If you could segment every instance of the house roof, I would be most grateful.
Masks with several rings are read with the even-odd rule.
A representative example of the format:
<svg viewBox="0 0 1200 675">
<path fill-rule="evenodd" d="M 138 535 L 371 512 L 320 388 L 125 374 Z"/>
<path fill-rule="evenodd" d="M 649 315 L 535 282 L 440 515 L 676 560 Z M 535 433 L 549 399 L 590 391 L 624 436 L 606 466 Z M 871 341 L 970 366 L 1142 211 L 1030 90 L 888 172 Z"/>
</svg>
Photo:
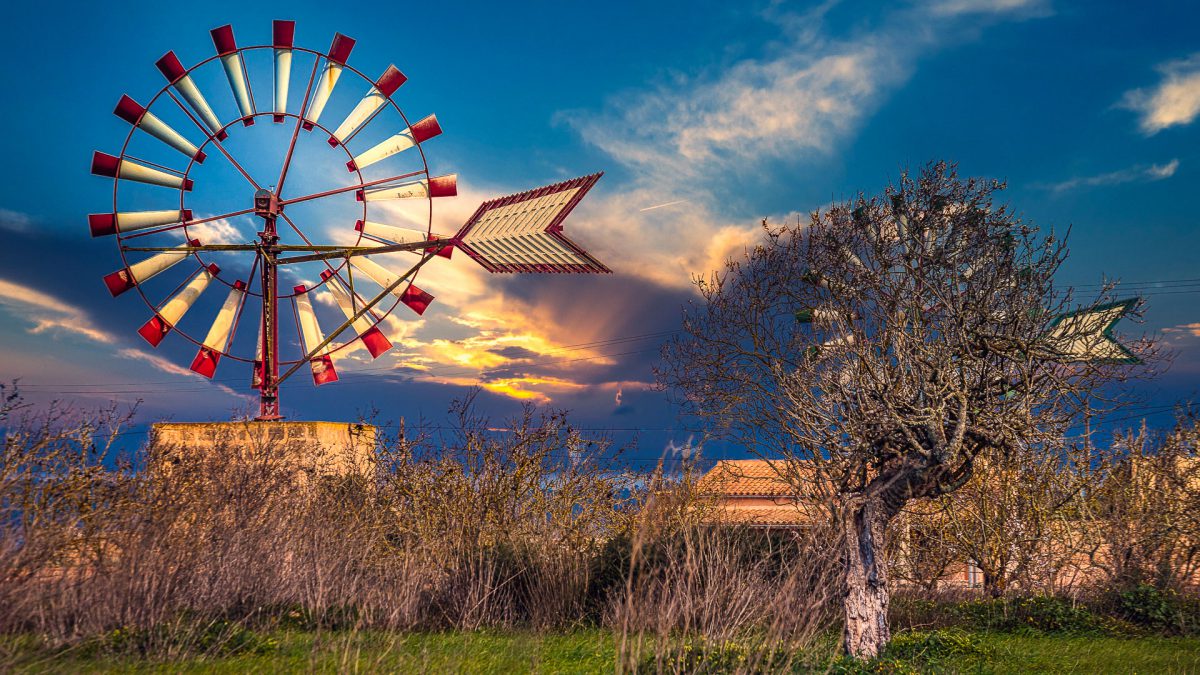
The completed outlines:
<svg viewBox="0 0 1200 675">
<path fill-rule="evenodd" d="M 719 496 L 766 497 L 780 497 L 793 496 L 796 490 L 783 476 L 796 473 L 796 465 L 789 466 L 785 460 L 721 460 L 697 482 L 697 489 L 702 493 Z"/>
<path fill-rule="evenodd" d="M 711 522 L 762 527 L 793 527 L 812 523 L 814 519 L 811 514 L 793 505 L 770 508 L 751 508 L 719 509 L 707 520 Z"/>
</svg>

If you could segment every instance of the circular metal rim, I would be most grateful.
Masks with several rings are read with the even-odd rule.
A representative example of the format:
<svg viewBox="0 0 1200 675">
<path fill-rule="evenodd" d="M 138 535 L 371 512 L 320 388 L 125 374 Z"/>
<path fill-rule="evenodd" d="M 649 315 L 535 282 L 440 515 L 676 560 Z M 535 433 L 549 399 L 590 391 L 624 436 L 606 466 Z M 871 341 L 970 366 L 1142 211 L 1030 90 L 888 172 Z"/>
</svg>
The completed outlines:
<svg viewBox="0 0 1200 675">
<path fill-rule="evenodd" d="M 310 54 L 315 58 L 314 68 L 319 68 L 322 59 L 329 61 L 329 55 L 322 51 L 293 46 L 290 51 Z M 129 146 L 140 125 L 140 119 L 138 123 L 131 124 L 118 156 L 120 160 L 126 159 Z M 386 311 L 379 313 L 377 318 L 372 318 L 372 327 L 379 326 L 393 313 L 401 301 L 396 296 Z M 189 76 L 198 69 L 219 59 L 223 55 L 215 54 L 204 59 L 185 69 L 184 76 Z M 164 86 L 143 106 L 148 112 L 171 89 L 173 82 Z M 417 172 L 428 179 L 430 175 L 428 161 L 422 143 L 417 143 L 416 147 L 421 159 L 422 170 Z M 134 288 L 145 305 L 157 316 L 158 308 L 146 295 L 141 284 L 135 284 Z M 411 128 L 411 122 L 390 94 L 385 96 L 388 104 L 400 116 L 407 128 Z M 260 50 L 274 50 L 274 45 L 250 45 L 237 48 L 234 52 L 241 58 L 243 53 Z M 198 340 L 176 325 L 171 325 L 172 331 L 198 347 L 204 347 L 203 342 Z M 120 179 L 114 176 L 112 208 L 114 214 L 119 212 L 119 195 Z M 115 237 L 123 269 L 129 267 L 129 262 L 120 243 L 127 238 L 118 232 Z M 343 69 L 353 73 L 374 87 L 375 81 L 353 66 L 339 62 Z M 221 357 L 244 363 L 252 363 L 256 360 L 231 353 L 228 346 L 221 353 Z M 432 232 L 433 197 L 427 197 L 426 236 Z M 354 339 L 342 341 L 339 346 L 326 350 L 325 355 L 335 354 L 351 346 L 358 338 L 357 332 Z M 279 359 L 279 366 L 288 366 L 311 361 L 311 359 Z M 204 130 L 206 139 L 198 148 L 206 147 L 215 140 L 209 130 Z M 226 130 L 247 117 L 242 115 L 223 125 L 220 130 Z M 195 163 L 195 158 L 191 157 L 183 174 L 185 180 Z M 180 195 L 180 209 L 184 206 L 186 192 L 181 188 L 177 188 Z M 196 251 L 190 254 L 203 267 L 203 260 Z M 419 273 L 418 269 L 406 283 L 412 286 Z M 281 300 L 295 297 L 296 293 L 277 296 Z M 284 113 L 287 117 L 299 120 L 300 114 Z M 332 135 L 324 126 L 313 122 L 315 127 Z M 325 284 L 327 280 L 320 280 L 309 292 Z M 247 292 L 247 296 L 261 298 L 263 294 Z M 256 112 L 248 117 L 274 114 L 273 112 L 261 113 Z M 361 169 L 356 169 L 360 184 L 363 182 Z M 344 143 L 339 143 L 348 154 L 353 157 Z M 366 220 L 366 202 L 363 201 L 363 215 Z M 228 288 L 234 285 L 218 277 Z M 344 260 L 335 270 L 340 270 L 345 264 Z M 238 316 L 239 323 L 245 300 Z M 363 235 L 359 233 L 358 242 L 362 241 Z M 182 228 L 186 234 L 186 223 Z M 231 334 L 230 345 L 234 341 Z"/>
</svg>

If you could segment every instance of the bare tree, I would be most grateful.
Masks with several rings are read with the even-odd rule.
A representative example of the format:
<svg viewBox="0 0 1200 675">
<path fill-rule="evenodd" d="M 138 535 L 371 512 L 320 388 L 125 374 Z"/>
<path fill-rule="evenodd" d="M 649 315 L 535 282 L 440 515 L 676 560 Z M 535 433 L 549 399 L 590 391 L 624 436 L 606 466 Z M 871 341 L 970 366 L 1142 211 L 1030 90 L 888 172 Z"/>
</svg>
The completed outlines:
<svg viewBox="0 0 1200 675">
<path fill-rule="evenodd" d="M 1075 550 L 1070 541 L 1068 519 L 1077 513 L 1079 500 L 1086 488 L 1096 486 L 1092 465 L 1095 455 L 1088 444 L 1076 443 L 1063 448 L 1061 453 L 1037 452 L 1011 453 L 1005 456 L 977 458 L 972 478 L 961 488 L 937 499 L 943 510 L 941 525 L 957 560 L 973 562 L 981 571 L 984 590 L 992 596 L 1001 596 L 1017 583 L 1026 589 L 1053 586 L 1060 568 L 1069 562 Z"/>
<path fill-rule="evenodd" d="M 1200 456 L 1200 428 L 1195 410 L 1180 409 L 1173 430 L 1164 434 L 1148 429 L 1143 421 L 1141 427 L 1115 433 L 1113 441 L 1116 456 L 1089 500 L 1094 535 L 1089 542 L 1091 563 L 1106 573 L 1108 584 L 1119 587 L 1148 583 L 1162 587 L 1177 588 L 1194 583 L 1200 571 Z"/>
<path fill-rule="evenodd" d="M 1041 233 L 992 200 L 1002 183 L 958 178 L 954 168 L 941 162 L 909 174 L 877 196 L 863 195 L 812 214 L 808 227 L 765 227 L 765 241 L 710 277 L 696 280 L 704 301 L 685 310 L 682 335 L 666 346 L 659 381 L 676 391 L 688 411 L 708 421 L 714 433 L 739 442 L 756 455 L 805 463 L 809 470 L 787 472 L 791 478 L 813 476 L 803 490 L 821 495 L 844 534 L 845 650 L 854 657 L 874 657 L 890 638 L 887 616 L 889 597 L 885 544 L 893 519 L 910 500 L 936 497 L 956 490 L 970 479 L 977 457 L 1055 451 L 1069 426 L 1109 378 L 1128 375 L 1112 361 L 1071 362 L 1079 348 L 1109 344 L 1086 322 L 1054 322 L 1074 306 L 1070 293 L 1055 293 L 1052 279 L 1068 253 L 1061 238 Z M 1102 308 L 1103 295 L 1088 307 Z M 1144 340 L 1135 349 L 1151 350 Z"/>
</svg>

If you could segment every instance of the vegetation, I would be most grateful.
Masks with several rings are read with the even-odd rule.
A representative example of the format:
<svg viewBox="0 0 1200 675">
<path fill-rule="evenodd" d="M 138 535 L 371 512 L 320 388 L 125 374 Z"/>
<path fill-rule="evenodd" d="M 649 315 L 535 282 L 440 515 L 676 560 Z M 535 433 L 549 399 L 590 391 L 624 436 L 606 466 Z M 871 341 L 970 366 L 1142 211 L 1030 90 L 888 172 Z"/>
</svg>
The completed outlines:
<svg viewBox="0 0 1200 675">
<path fill-rule="evenodd" d="M 1023 222 L 995 199 L 1004 186 L 996 181 L 958 178 L 954 167 L 940 162 L 901 179 L 878 195 L 864 195 L 813 213 L 806 227 L 766 227 L 765 241 L 710 277 L 696 280 L 704 302 L 685 311 L 682 335 L 665 348 L 661 382 L 677 391 L 684 407 L 722 435 L 764 458 L 784 458 L 780 476 L 827 509 L 842 538 L 845 649 L 854 656 L 876 657 L 890 638 L 888 540 L 896 534 L 896 518 L 912 502 L 950 495 L 969 483 L 978 465 L 1016 461 L 1021 468 L 1059 464 L 1067 431 L 1101 401 L 1101 385 L 1129 376 L 1128 368 L 1107 359 L 1079 358 L 1075 345 L 1096 343 L 1084 321 L 1058 319 L 1080 308 L 1069 291 L 1056 290 L 1053 279 L 1068 253 L 1063 240 Z M 1027 563 L 985 546 L 974 552 L 998 592 L 1008 566 Z M 1091 311 L 1112 300 L 1105 291 L 1081 307 Z M 958 546 L 967 549 L 978 537 L 959 528 Z M 1016 535 L 1033 541 L 1040 537 L 1036 528 Z M 1154 349 L 1144 341 L 1137 349 L 1146 358 Z M 1026 515 L 1021 522 L 1046 526 Z"/>
</svg>

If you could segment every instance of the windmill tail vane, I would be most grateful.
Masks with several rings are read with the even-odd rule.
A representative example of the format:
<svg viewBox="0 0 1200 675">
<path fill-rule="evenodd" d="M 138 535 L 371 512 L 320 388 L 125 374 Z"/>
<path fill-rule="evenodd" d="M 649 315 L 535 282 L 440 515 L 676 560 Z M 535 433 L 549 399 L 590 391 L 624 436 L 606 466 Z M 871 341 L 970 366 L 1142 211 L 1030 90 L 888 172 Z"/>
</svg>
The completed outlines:
<svg viewBox="0 0 1200 675">
<path fill-rule="evenodd" d="M 338 32 L 325 52 L 296 45 L 294 21 L 274 21 L 267 44 L 240 45 L 231 24 L 210 31 L 214 54 L 189 67 L 171 50 L 154 64 L 167 82 L 148 100 L 122 95 L 113 112 L 130 127 L 119 153 L 94 152 L 92 174 L 113 180 L 112 209 L 88 215 L 91 237 L 116 239 L 121 265 L 103 280 L 112 296 L 139 295 L 151 313 L 137 333 L 155 348 L 174 335 L 196 346 L 190 370 L 210 379 L 225 360 L 249 364 L 252 387 L 260 390 L 259 420 L 280 420 L 279 385 L 306 365 L 318 386 L 339 380 L 334 356 L 357 343 L 376 359 L 393 348 L 383 323 L 400 304 L 421 316 L 435 297 L 415 284 L 420 269 L 434 259 L 451 259 L 455 248 L 492 273 L 608 273 L 612 271 L 563 233 L 563 221 L 602 176 L 598 173 L 487 201 L 453 235 L 432 232 L 434 201 L 457 195 L 457 173 L 432 173 L 425 145 L 444 131 L 434 113 L 410 122 L 395 100 L 408 78 L 393 64 L 372 78 L 349 63 L 356 41 Z M 294 162 L 297 143 L 319 130 L 320 147 L 352 176 L 352 184 L 303 195 L 286 183 L 291 168 L 314 161 Z M 248 134 L 260 118 L 291 125 L 276 178 L 238 160 L 230 134 Z M 352 191 L 357 212 L 345 217 L 345 234 L 354 244 L 326 243 L 304 233 L 306 206 Z M 233 168 L 246 182 L 243 207 L 225 213 L 206 207 L 196 190 L 207 167 L 221 163 Z M 380 201 L 424 206 L 424 222 L 394 223 L 373 213 Z M 209 241 L 198 226 L 220 220 L 238 230 L 243 241 Z M 408 251 L 418 257 L 405 272 L 395 272 L 371 256 Z M 313 291 L 328 295 L 343 321 L 327 332 L 322 326 L 325 303 L 313 302 Z M 317 282 L 280 291 L 280 267 Z M 238 336 L 239 328 L 253 307 L 258 307 L 257 334 Z M 223 79 L 228 85 L 227 96 L 206 95 L 200 85 Z M 270 59 L 262 74 L 253 70 L 259 52 Z M 196 75 L 209 67 L 222 70 L 223 78 Z M 299 345 L 299 352 L 282 357 L 281 346 Z M 321 121 L 340 110 L 349 110 L 341 120 Z M 368 168 L 388 177 L 367 179 L 362 172 Z M 236 195 L 237 189 L 220 183 L 219 191 Z M 254 84 L 268 96 L 260 105 Z"/>
</svg>

